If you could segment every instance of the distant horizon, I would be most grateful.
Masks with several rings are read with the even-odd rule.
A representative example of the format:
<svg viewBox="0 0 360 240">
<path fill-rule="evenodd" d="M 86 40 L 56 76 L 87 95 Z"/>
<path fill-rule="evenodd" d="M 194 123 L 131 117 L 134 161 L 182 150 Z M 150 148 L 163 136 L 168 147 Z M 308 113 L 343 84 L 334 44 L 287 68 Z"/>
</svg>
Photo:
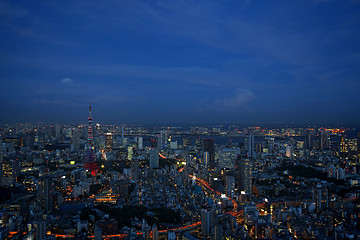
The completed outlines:
<svg viewBox="0 0 360 240">
<path fill-rule="evenodd" d="M 250 128 L 254 127 L 267 128 L 327 128 L 332 128 L 347 129 L 352 130 L 354 129 L 360 131 L 360 124 L 340 124 L 332 123 L 334 124 L 316 123 L 309 124 L 303 123 L 252 123 L 230 122 L 99 122 L 93 119 L 93 125 L 100 124 L 100 125 L 117 126 L 128 126 L 155 127 L 159 128 L 168 127 L 179 127 L 183 128 L 194 127 L 217 127 L 234 126 L 242 128 Z M 86 126 L 88 123 L 87 121 L 79 122 L 50 122 L 39 121 L 35 122 L 16 122 L 0 123 L 0 127 L 4 127 L 6 124 L 11 126 L 24 124 L 35 125 L 62 125 L 77 126 L 82 125 Z"/>
</svg>

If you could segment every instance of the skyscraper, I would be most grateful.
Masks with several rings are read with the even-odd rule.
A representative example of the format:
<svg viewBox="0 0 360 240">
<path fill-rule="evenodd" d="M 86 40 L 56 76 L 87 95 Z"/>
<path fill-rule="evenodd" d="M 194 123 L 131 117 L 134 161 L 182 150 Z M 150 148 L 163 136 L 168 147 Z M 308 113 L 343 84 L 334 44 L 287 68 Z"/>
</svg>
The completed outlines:
<svg viewBox="0 0 360 240">
<path fill-rule="evenodd" d="M 51 177 L 47 176 L 44 176 L 46 177 L 42 177 L 39 181 L 38 188 L 38 200 L 40 204 L 45 213 L 51 212 L 53 207 L 52 200 L 52 181 Z"/>
<path fill-rule="evenodd" d="M 314 144 L 314 137 L 313 132 L 309 129 L 307 129 L 305 133 L 305 137 L 304 142 L 305 148 L 310 149 L 312 149 Z"/>
<path fill-rule="evenodd" d="M 325 130 L 323 130 L 320 134 L 320 149 L 323 150 L 327 150 L 329 148 L 330 138 L 329 132 Z"/>
<path fill-rule="evenodd" d="M 360 159 L 360 131 L 357 136 L 357 149 L 358 159 Z"/>
<path fill-rule="evenodd" d="M 0 148 L 0 186 L 3 186 L 3 154 Z"/>
<path fill-rule="evenodd" d="M 132 179 L 136 181 L 137 180 L 139 179 L 139 159 L 137 158 L 132 158 L 131 163 L 131 171 Z"/>
<path fill-rule="evenodd" d="M 323 209 L 328 207 L 328 192 L 327 188 L 323 187 L 323 186 L 319 184 L 314 188 L 313 189 L 313 200 L 314 200 L 316 204 L 316 208 L 317 212 L 319 212 Z"/>
<path fill-rule="evenodd" d="M 106 133 L 105 136 L 105 150 L 107 151 L 111 151 L 113 148 L 113 134 L 111 133 Z"/>
<path fill-rule="evenodd" d="M 21 170 L 21 164 L 20 160 L 16 159 L 12 160 L 12 184 L 15 184 L 17 181 L 17 179 Z"/>
<path fill-rule="evenodd" d="M 251 158 L 256 158 L 255 149 L 254 136 L 253 132 L 250 132 L 249 136 L 248 145 L 249 143 L 248 150 L 248 157 Z"/>
<path fill-rule="evenodd" d="M 251 195 L 252 193 L 252 164 L 250 160 L 248 159 L 244 159 L 239 157 L 238 161 L 239 161 L 238 171 L 239 173 L 239 185 L 238 187 L 239 191 L 245 191 L 247 195 L 248 194 Z"/>
<path fill-rule="evenodd" d="M 338 156 L 342 159 L 346 159 L 347 155 L 347 149 L 345 140 L 345 136 L 343 134 L 340 139 L 340 147 L 339 151 L 340 153 L 339 155 L 341 156 Z"/>
<path fill-rule="evenodd" d="M 141 149 L 139 150 L 143 149 L 143 137 L 138 137 L 138 149 Z"/>
<path fill-rule="evenodd" d="M 36 240 L 45 240 L 46 238 L 46 221 L 42 219 L 42 220 L 37 221 L 36 224 Z"/>
<path fill-rule="evenodd" d="M 206 236 L 208 236 L 210 235 L 215 223 L 215 215 L 214 210 L 210 209 L 202 209 L 201 212 L 201 233 Z"/>
<path fill-rule="evenodd" d="M 159 155 L 158 150 L 154 148 L 150 150 L 150 169 L 154 169 L 159 168 Z"/>
<path fill-rule="evenodd" d="M 212 169 L 215 167 L 215 150 L 214 139 L 204 139 L 203 144 L 203 151 L 209 153 L 209 163 L 208 167 Z"/>
<path fill-rule="evenodd" d="M 232 176 L 228 176 L 230 175 L 226 176 L 226 195 L 229 197 L 233 198 L 235 193 L 235 178 Z"/>
</svg>

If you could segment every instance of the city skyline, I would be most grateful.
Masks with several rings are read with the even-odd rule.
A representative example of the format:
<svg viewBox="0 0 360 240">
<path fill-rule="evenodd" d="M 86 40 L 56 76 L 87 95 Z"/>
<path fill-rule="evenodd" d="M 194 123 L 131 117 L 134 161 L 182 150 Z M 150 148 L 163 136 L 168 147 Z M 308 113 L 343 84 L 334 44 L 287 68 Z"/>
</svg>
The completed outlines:
<svg viewBox="0 0 360 240">
<path fill-rule="evenodd" d="M 89 1 L 55 3 L 19 1 L 15 2 L 5 1 L 0 2 L 0 26 L 1 40 L 0 81 L 3 89 L 0 99 L 0 123 L 29 122 L 85 122 L 89 99 L 94 107 L 94 122 L 116 123 L 121 122 L 152 123 L 209 123 L 234 122 L 244 124 L 294 124 L 352 125 L 360 123 L 360 112 L 356 109 L 360 92 L 359 43 L 360 34 L 359 3 L 355 1 L 290 1 L 258 2 L 246 0 L 221 2 L 203 1 L 192 2 L 180 1 L 166 2 L 124 1 L 120 3 Z"/>
</svg>

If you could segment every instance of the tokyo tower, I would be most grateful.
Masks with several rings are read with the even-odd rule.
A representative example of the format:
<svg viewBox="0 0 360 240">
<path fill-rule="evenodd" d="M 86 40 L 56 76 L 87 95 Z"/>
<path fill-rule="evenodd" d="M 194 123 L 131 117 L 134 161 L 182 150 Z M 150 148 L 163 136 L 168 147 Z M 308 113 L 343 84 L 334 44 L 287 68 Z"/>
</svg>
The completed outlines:
<svg viewBox="0 0 360 240">
<path fill-rule="evenodd" d="M 86 160 L 84 166 L 85 169 L 91 172 L 91 173 L 94 177 L 98 171 L 98 167 L 95 161 L 94 148 L 93 134 L 92 121 L 91 110 L 92 112 L 91 105 L 90 103 L 89 108 L 88 127 L 88 141 L 85 148 L 85 154 Z"/>
</svg>

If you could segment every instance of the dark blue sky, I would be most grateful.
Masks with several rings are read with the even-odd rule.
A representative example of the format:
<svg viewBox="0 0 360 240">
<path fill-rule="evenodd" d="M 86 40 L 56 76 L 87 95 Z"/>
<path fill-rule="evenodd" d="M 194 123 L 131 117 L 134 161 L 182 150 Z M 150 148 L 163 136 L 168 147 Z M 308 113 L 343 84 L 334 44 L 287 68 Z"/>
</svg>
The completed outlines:
<svg viewBox="0 0 360 240">
<path fill-rule="evenodd" d="M 360 92 L 360 2 L 355 0 L 294 0 L 270 1 L 266 0 L 198 1 L 158 1 L 154 0 L 94 1 L 4 1 L 0 2 L 0 71 L 1 90 L 0 100 L 0 122 L 25 122 L 38 121 L 79 122 L 86 121 L 88 100 L 93 102 L 95 122 L 232 122 L 255 124 L 278 123 L 290 123 L 356 124 L 360 122 L 359 100 Z"/>
</svg>

